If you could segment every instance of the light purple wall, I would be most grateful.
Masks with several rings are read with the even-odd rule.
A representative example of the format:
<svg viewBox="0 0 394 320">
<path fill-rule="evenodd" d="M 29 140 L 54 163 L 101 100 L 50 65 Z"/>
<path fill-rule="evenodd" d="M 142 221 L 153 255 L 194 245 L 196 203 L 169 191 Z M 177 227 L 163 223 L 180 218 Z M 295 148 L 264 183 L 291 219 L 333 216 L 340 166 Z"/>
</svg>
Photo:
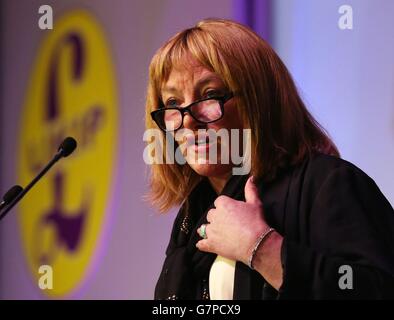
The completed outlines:
<svg viewBox="0 0 394 320">
<path fill-rule="evenodd" d="M 357 165 L 371 176 L 389 200 L 394 206 L 394 171 L 392 166 L 394 162 L 394 3 L 390 0 L 351 0 L 347 1 L 337 0 L 275 0 L 273 8 L 273 45 L 290 70 L 310 111 L 329 132 L 339 148 L 343 157 Z M 353 30 L 341 30 L 338 26 L 338 21 L 341 15 L 337 9 L 345 3 L 353 8 Z"/>
<path fill-rule="evenodd" d="M 232 0 L 211 0 L 192 1 L 172 0 L 160 1 L 96 0 L 92 1 L 70 0 L 68 1 L 44 1 L 53 7 L 56 16 L 60 16 L 64 11 L 83 7 L 96 16 L 106 33 L 112 51 L 116 72 L 118 86 L 120 115 L 119 142 L 119 165 L 115 199 L 117 203 L 113 213 L 113 221 L 98 268 L 77 298 L 152 299 L 154 286 L 160 271 L 174 216 L 174 212 L 161 217 L 141 199 L 147 191 L 147 168 L 142 159 L 144 123 L 144 101 L 148 64 L 154 52 L 165 40 L 176 32 L 206 17 L 217 17 L 230 18 L 232 14 Z M 4 96 L 1 105 L 2 121 L 0 125 L 1 151 L 1 195 L 10 186 L 16 183 L 16 149 L 22 103 L 26 93 L 28 78 L 40 41 L 48 31 L 42 31 L 37 28 L 38 8 L 43 1 L 10 1 L 2 1 L 3 29 L 2 59 L 1 64 Z M 21 249 L 15 211 L 0 223 L 0 297 L 4 299 L 39 299 L 43 297 L 36 284 L 31 281 Z"/>
<path fill-rule="evenodd" d="M 271 12 L 273 5 L 271 0 L 233 0 L 233 18 L 237 21 L 246 25 L 250 27 L 262 37 L 270 43 L 271 43 L 272 25 L 271 16 Z"/>
</svg>

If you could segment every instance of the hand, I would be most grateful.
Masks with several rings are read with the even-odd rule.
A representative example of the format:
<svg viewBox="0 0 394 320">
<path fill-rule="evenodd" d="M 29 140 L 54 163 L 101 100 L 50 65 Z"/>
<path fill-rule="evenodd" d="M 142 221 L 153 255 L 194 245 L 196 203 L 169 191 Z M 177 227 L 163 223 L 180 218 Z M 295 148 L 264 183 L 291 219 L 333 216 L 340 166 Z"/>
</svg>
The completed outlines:
<svg viewBox="0 0 394 320">
<path fill-rule="evenodd" d="M 258 194 L 258 190 L 252 179 L 253 178 L 249 178 L 245 186 L 244 192 L 246 202 L 238 201 L 226 196 L 220 196 L 214 201 L 215 209 L 210 210 L 207 215 L 207 219 L 209 223 L 206 227 L 206 234 L 207 238 L 199 241 L 196 245 L 198 249 L 202 251 L 215 253 L 224 257 L 247 264 L 250 255 L 257 239 L 263 232 L 269 228 L 264 218 L 263 206 Z"/>
</svg>

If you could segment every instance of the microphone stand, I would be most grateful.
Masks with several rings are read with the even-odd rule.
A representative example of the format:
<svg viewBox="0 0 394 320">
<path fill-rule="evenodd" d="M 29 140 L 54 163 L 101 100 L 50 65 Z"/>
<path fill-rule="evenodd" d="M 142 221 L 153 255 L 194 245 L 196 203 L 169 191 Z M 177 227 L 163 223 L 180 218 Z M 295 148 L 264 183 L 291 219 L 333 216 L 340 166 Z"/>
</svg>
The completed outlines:
<svg viewBox="0 0 394 320">
<path fill-rule="evenodd" d="M 0 217 L 0 221 L 4 218 L 9 211 L 22 199 L 25 195 L 41 178 L 60 158 L 62 158 L 63 154 L 63 150 L 59 150 L 57 154 L 54 157 L 38 175 L 24 188 L 22 192 L 19 193 L 17 197 L 15 197 L 11 203 L 10 203 L 7 208 L 6 206 L 4 212 L 1 213 Z"/>
</svg>

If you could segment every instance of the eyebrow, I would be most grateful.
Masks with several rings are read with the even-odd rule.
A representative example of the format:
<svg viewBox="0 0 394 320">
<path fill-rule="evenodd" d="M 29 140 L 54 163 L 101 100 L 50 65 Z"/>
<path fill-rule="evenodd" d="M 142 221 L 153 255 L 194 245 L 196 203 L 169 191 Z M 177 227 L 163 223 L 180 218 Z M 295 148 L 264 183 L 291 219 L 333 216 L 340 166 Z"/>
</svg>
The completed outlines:
<svg viewBox="0 0 394 320">
<path fill-rule="evenodd" d="M 222 85 L 223 83 L 223 82 L 220 77 L 219 77 L 216 75 L 209 75 L 209 76 L 199 79 L 195 85 L 195 89 L 196 89 L 200 88 L 209 83 L 215 81 L 219 81 Z M 162 89 L 162 92 L 171 93 L 178 93 L 178 89 L 176 87 L 172 86 L 167 86 Z"/>
</svg>

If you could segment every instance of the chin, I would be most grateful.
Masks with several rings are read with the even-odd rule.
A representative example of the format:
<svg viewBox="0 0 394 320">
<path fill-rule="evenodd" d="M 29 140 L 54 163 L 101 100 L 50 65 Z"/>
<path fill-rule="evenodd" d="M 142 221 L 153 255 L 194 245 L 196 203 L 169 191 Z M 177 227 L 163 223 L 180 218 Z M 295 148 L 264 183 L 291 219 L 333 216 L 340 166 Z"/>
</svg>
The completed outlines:
<svg viewBox="0 0 394 320">
<path fill-rule="evenodd" d="M 232 165 L 228 164 L 189 164 L 192 169 L 198 174 L 201 176 L 210 177 L 220 177 L 228 174 L 231 173 L 232 167 Z"/>
</svg>

